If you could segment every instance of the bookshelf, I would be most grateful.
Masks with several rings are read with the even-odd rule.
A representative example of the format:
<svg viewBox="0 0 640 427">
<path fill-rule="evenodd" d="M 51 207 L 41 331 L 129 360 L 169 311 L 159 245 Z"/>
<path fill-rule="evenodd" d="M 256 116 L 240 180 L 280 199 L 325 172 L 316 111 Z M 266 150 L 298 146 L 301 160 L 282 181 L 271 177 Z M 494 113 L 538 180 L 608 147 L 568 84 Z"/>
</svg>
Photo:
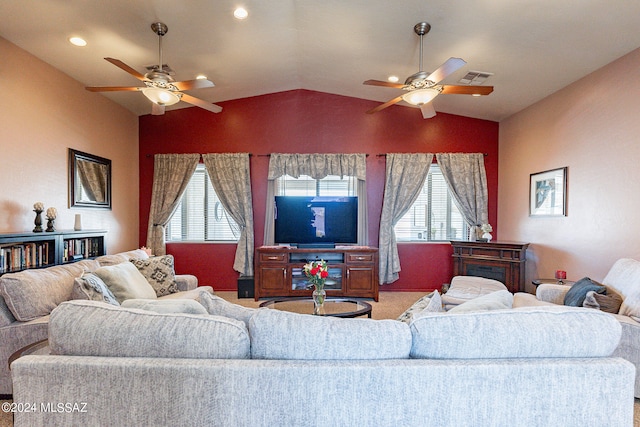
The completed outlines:
<svg viewBox="0 0 640 427">
<path fill-rule="evenodd" d="M 32 233 L 34 232 L 12 233 L 0 233 L 0 275 L 32 268 L 41 268 L 73 262 L 83 259 L 92 258 L 106 254 L 105 230 L 61 230 L 63 231 Z"/>
</svg>

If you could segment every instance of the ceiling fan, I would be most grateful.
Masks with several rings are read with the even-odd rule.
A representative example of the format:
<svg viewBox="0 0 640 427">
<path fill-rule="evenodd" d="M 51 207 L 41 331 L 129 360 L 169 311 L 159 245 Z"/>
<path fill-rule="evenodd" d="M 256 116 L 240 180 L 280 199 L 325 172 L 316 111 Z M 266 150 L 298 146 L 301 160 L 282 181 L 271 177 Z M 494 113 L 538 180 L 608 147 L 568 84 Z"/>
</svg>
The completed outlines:
<svg viewBox="0 0 640 427">
<path fill-rule="evenodd" d="M 135 77 L 144 83 L 145 87 L 86 87 L 85 89 L 92 92 L 135 91 L 141 91 L 152 103 L 152 115 L 162 115 L 165 111 L 165 107 L 183 101 L 215 113 L 222 112 L 222 107 L 181 92 L 185 90 L 215 87 L 214 83 L 206 79 L 200 79 L 177 82 L 171 76 L 168 71 L 163 68 L 162 53 L 162 38 L 168 31 L 167 25 L 157 22 L 150 25 L 152 31 L 158 35 L 159 43 L 159 60 L 158 65 L 153 67 L 149 72 L 143 75 L 120 60 L 112 58 L 104 58 L 104 59 Z"/>
<path fill-rule="evenodd" d="M 404 84 L 375 80 L 367 80 L 363 84 L 368 85 L 389 87 L 403 89 L 406 93 L 366 112 L 370 114 L 380 111 L 403 100 L 410 104 L 419 106 L 424 119 L 434 117 L 436 113 L 431 101 L 440 94 L 462 94 L 479 96 L 490 94 L 493 90 L 493 86 L 475 86 L 445 85 L 438 83 L 467 63 L 461 58 L 450 58 L 436 70 L 429 74 L 423 71 L 423 38 L 431 29 L 431 25 L 423 21 L 414 26 L 414 31 L 420 38 L 420 54 L 419 71 L 407 78 Z"/>
</svg>

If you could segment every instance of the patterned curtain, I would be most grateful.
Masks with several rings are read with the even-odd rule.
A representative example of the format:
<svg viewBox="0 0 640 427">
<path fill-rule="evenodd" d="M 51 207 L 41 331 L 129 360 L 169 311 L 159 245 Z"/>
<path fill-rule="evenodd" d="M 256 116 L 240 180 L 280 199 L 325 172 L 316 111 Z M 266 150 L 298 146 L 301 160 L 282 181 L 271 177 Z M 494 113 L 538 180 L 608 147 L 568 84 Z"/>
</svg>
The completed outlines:
<svg viewBox="0 0 640 427">
<path fill-rule="evenodd" d="M 301 175 L 307 175 L 315 179 L 321 179 L 329 175 L 346 176 L 355 176 L 358 180 L 358 245 L 368 245 L 368 217 L 366 187 L 366 154 L 286 154 L 274 153 L 270 155 L 267 192 L 264 235 L 264 245 L 274 245 L 274 198 L 276 194 L 276 179 L 282 176 L 287 175 L 297 178 Z"/>
<path fill-rule="evenodd" d="M 394 227 L 402 216 L 408 211 L 418 197 L 426 179 L 433 157 L 433 153 L 401 154 L 392 154 L 386 154 L 386 176 L 380 225 L 379 242 L 379 278 L 380 284 L 388 284 L 398 280 L 401 269 Z"/>
<path fill-rule="evenodd" d="M 222 154 L 203 154 L 203 160 L 213 186 L 224 208 L 240 228 L 240 235 L 237 246 L 233 268 L 243 276 L 253 276 L 253 270 L 254 230 L 250 176 L 249 153 L 224 153 Z"/>
<path fill-rule="evenodd" d="M 488 194 L 486 174 L 484 163 L 484 155 L 480 153 L 443 153 L 436 154 L 436 158 L 449 189 L 463 217 L 470 225 L 470 240 L 475 242 L 477 235 L 477 227 L 488 222 Z"/>
<path fill-rule="evenodd" d="M 165 234 L 165 227 L 177 207 L 186 188 L 196 168 L 200 158 L 200 154 L 155 154 L 154 159 L 154 176 L 146 246 L 151 248 L 153 255 L 166 255 Z"/>
</svg>

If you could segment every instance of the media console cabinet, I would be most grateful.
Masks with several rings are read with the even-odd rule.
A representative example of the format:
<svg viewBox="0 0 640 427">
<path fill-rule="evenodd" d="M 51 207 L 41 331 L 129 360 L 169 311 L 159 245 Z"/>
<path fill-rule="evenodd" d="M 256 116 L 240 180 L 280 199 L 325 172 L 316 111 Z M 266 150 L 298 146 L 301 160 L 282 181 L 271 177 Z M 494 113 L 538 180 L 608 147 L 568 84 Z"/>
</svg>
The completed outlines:
<svg viewBox="0 0 640 427">
<path fill-rule="evenodd" d="M 523 292 L 525 288 L 525 268 L 527 243 L 511 242 L 482 242 L 460 241 L 451 241 L 453 248 L 453 264 L 454 276 L 462 275 L 483 277 L 497 280 L 505 284 L 510 292 Z"/>
<path fill-rule="evenodd" d="M 338 296 L 371 298 L 378 302 L 378 249 L 364 246 L 338 246 L 334 248 L 297 248 L 285 246 L 263 246 L 256 249 L 255 264 L 255 280 L 254 297 L 256 301 L 262 298 L 268 297 L 311 296 L 313 287 L 303 273 L 303 266 L 308 262 L 322 259 L 327 262 L 329 269 L 329 275 L 325 283 L 326 296 Z"/>
</svg>

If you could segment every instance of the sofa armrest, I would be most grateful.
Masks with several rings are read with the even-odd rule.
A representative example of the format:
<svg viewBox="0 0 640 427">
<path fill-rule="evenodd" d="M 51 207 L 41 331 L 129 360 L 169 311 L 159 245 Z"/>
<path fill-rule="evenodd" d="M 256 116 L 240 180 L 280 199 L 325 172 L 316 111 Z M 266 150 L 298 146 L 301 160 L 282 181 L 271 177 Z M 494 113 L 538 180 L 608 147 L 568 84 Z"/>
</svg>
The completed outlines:
<svg viewBox="0 0 640 427">
<path fill-rule="evenodd" d="M 187 274 L 183 274 L 181 275 L 176 275 L 175 278 L 177 286 L 180 292 L 181 291 L 195 290 L 198 286 L 198 280 L 196 276 Z"/>
<path fill-rule="evenodd" d="M 560 305 L 564 305 L 564 298 L 570 287 L 566 285 L 553 284 L 543 283 L 538 286 L 536 292 L 536 298 L 541 301 L 549 302 Z"/>
</svg>

